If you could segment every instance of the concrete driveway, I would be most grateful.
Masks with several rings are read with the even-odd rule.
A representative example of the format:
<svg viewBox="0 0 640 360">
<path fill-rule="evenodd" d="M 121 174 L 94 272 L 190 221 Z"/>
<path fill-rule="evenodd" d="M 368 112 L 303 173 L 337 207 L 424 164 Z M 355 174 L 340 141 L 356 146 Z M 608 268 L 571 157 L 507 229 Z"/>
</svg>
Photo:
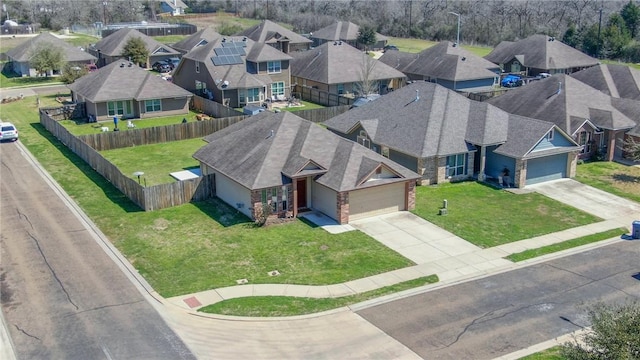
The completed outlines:
<svg viewBox="0 0 640 360">
<path fill-rule="evenodd" d="M 481 250 L 480 248 L 433 224 L 407 211 L 403 211 L 350 222 L 351 225 L 384 244 L 417 264 L 422 264 Z"/>
<path fill-rule="evenodd" d="M 558 180 L 537 184 L 527 186 L 526 189 L 535 191 L 548 197 L 604 219 L 620 219 L 625 221 L 627 226 L 630 219 L 640 219 L 640 204 L 603 191 L 570 179 L 560 179 Z"/>
</svg>

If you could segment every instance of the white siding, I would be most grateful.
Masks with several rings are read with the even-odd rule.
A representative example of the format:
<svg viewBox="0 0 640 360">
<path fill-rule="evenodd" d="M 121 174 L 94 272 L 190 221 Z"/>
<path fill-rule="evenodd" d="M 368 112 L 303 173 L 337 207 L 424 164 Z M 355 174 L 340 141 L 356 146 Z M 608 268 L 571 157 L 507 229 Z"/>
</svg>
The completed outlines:
<svg viewBox="0 0 640 360">
<path fill-rule="evenodd" d="M 312 202 L 310 207 L 316 210 L 321 212 L 335 220 L 338 220 L 337 207 L 337 192 L 325 186 L 319 184 L 315 182 L 312 182 L 312 192 L 311 196 Z"/>
<path fill-rule="evenodd" d="M 405 210 L 405 183 L 397 183 L 388 185 L 373 187 L 374 188 L 352 191 L 349 194 L 349 221 L 356 220 L 372 216 L 384 214 L 398 211 Z"/>
<path fill-rule="evenodd" d="M 232 207 L 238 210 L 250 218 L 252 218 L 252 211 L 248 208 L 252 207 L 251 200 L 251 194 L 250 190 L 244 187 L 222 174 L 215 171 L 209 170 L 209 173 L 215 173 L 215 178 L 216 196 L 221 199 Z M 243 204 L 239 208 L 238 204 Z"/>
</svg>

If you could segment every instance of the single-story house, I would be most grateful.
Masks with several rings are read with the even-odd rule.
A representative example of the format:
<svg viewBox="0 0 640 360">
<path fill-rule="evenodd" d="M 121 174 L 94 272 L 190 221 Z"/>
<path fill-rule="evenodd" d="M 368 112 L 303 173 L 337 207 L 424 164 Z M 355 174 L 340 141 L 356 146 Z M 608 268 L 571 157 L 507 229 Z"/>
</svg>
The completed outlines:
<svg viewBox="0 0 640 360">
<path fill-rule="evenodd" d="M 97 67 L 101 67 L 117 61 L 123 59 L 122 54 L 125 46 L 129 40 L 134 37 L 141 38 L 145 44 L 149 54 L 145 67 L 150 68 L 153 63 L 174 57 L 179 57 L 181 54 L 167 45 L 163 44 L 135 29 L 131 28 L 122 28 L 88 47 L 88 51 L 98 59 Z"/>
<path fill-rule="evenodd" d="M 572 77 L 606 94 L 615 98 L 622 98 L 640 101 L 640 71 L 629 66 L 614 64 L 601 64 L 571 74 Z"/>
<path fill-rule="evenodd" d="M 323 123 L 329 130 L 360 144 L 418 173 L 421 177 L 420 182 L 425 185 L 477 178 L 483 180 L 493 178 L 508 177 L 505 182 L 519 188 L 527 185 L 554 179 L 575 176 L 577 152 L 581 149 L 565 132 L 552 123 L 513 115 L 487 103 L 474 101 L 440 85 L 427 82 L 415 82 L 375 100 L 336 116 Z"/>
<path fill-rule="evenodd" d="M 181 54 L 185 54 L 199 46 L 205 45 L 209 43 L 218 40 L 224 36 L 215 31 L 214 27 L 210 26 L 202 29 L 178 42 L 174 43 L 171 47 L 176 50 L 180 52 Z"/>
<path fill-rule="evenodd" d="M 332 133 L 319 125 L 303 119 L 289 112 L 276 113 L 265 111 L 205 137 L 208 143 L 194 154 L 194 158 L 199 161 L 203 175 L 214 174 L 216 196 L 252 219 L 259 217 L 266 205 L 273 216 L 296 217 L 298 213 L 309 209 L 321 212 L 342 224 L 374 215 L 413 209 L 415 205 L 415 189 L 417 174 L 366 148 Z"/>
<path fill-rule="evenodd" d="M 486 100 L 491 104 L 511 113 L 552 122 L 574 139 L 579 145 L 583 146 L 580 157 L 587 158 L 596 155 L 610 161 L 622 156 L 621 145 L 624 133 L 635 127 L 640 120 L 640 102 L 632 100 L 614 98 L 568 75 L 558 74 L 509 91 L 502 95 Z"/>
<path fill-rule="evenodd" d="M 162 13 L 169 13 L 174 16 L 179 15 L 185 15 L 185 10 L 189 7 L 181 0 L 162 0 L 159 4 Z"/>
<path fill-rule="evenodd" d="M 316 47 L 328 42 L 332 43 L 338 41 L 346 42 L 350 45 L 359 49 L 364 49 L 364 45 L 357 42 L 360 30 L 360 27 L 352 22 L 344 21 L 339 21 L 315 31 L 310 34 L 310 38 L 313 42 L 313 46 Z M 386 45 L 389 38 L 376 32 L 376 44 L 366 47 L 369 50 L 383 49 Z"/>
<path fill-rule="evenodd" d="M 246 37 L 222 37 L 204 45 L 198 46 L 183 56 L 179 65 L 173 71 L 173 83 L 191 92 L 200 95 L 227 106 L 235 108 L 247 105 L 260 105 L 268 99 L 285 100 L 290 96 L 291 89 L 290 64 L 290 56 L 264 43 L 258 43 Z"/>
<path fill-rule="evenodd" d="M 598 60 L 552 37 L 545 35 L 537 34 L 515 42 L 504 41 L 498 44 L 489 54 L 483 58 L 501 66 L 504 72 L 513 73 L 521 73 L 528 76 L 535 76 L 541 73 L 556 74 L 569 74 L 599 64 Z"/>
<path fill-rule="evenodd" d="M 261 23 L 235 34 L 235 36 L 244 36 L 256 42 L 265 43 L 284 53 L 288 53 L 308 50 L 313 42 L 309 39 L 269 20 L 263 20 Z"/>
<path fill-rule="evenodd" d="M 108 65 L 81 77 L 71 84 L 67 85 L 71 92 L 73 101 L 79 103 L 85 103 L 87 116 L 98 121 L 112 119 L 115 115 L 122 119 L 155 117 L 182 114 L 187 114 L 189 110 L 189 104 L 192 94 L 155 74 L 139 67 L 127 61 L 122 60 Z"/>
<path fill-rule="evenodd" d="M 91 64 L 96 61 L 96 57 L 60 39 L 48 32 L 43 32 L 36 36 L 7 51 L 6 54 L 9 62 L 7 66 L 10 66 L 11 70 L 22 76 L 38 76 L 37 71 L 30 63 L 34 50 L 42 46 L 50 48 L 57 48 L 62 50 L 64 56 L 64 60 L 69 63 L 75 64 L 80 67 L 84 67 L 87 64 Z M 49 75 L 59 74 L 62 69 L 55 69 Z"/>
<path fill-rule="evenodd" d="M 301 86 L 315 88 L 332 94 L 348 96 L 368 95 L 374 93 L 384 94 L 393 89 L 397 89 L 403 86 L 405 82 L 405 74 L 371 57 L 350 45 L 344 42 L 337 41 L 329 43 L 325 43 L 314 49 L 304 52 L 292 53 L 291 74 L 292 82 Z"/>
<path fill-rule="evenodd" d="M 453 90 L 470 92 L 491 90 L 498 82 L 501 70 L 499 66 L 472 53 L 454 43 L 447 41 L 443 41 L 433 46 L 428 48 L 417 54 L 407 53 L 393 50 L 385 52 L 379 60 L 384 63 L 404 73 L 410 81 L 427 81 L 436 83 Z"/>
</svg>

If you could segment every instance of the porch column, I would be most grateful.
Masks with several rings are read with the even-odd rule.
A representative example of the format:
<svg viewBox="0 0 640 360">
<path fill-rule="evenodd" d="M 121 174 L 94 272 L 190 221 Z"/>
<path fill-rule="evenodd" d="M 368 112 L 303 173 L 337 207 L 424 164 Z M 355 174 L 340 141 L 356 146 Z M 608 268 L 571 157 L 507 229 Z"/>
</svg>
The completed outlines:
<svg viewBox="0 0 640 360">
<path fill-rule="evenodd" d="M 297 182 L 297 178 L 293 178 L 292 186 L 293 194 L 293 217 L 296 218 L 298 214 L 298 201 Z"/>
<path fill-rule="evenodd" d="M 608 138 L 607 151 L 606 160 L 609 161 L 613 161 L 615 152 L 615 146 L 616 132 L 613 130 L 607 130 L 608 134 Z"/>
<path fill-rule="evenodd" d="M 485 180 L 485 176 L 486 156 L 486 147 L 481 145 L 480 150 L 480 161 L 479 168 L 478 181 L 483 181 Z"/>
</svg>

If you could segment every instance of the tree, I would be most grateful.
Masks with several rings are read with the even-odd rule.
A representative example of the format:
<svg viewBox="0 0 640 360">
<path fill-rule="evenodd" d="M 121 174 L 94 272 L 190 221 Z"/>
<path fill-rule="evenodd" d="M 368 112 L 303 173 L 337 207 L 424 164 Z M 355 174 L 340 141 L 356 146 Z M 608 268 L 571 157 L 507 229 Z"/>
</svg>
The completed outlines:
<svg viewBox="0 0 640 360">
<path fill-rule="evenodd" d="M 627 157 L 635 161 L 640 161 L 640 140 L 636 141 L 634 137 L 630 136 L 629 135 L 625 141 L 624 140 L 623 146 L 623 150 L 626 156 Z"/>
<path fill-rule="evenodd" d="M 88 70 L 84 67 L 81 67 L 75 64 L 65 63 L 64 68 L 63 66 L 61 77 L 60 75 L 60 80 L 66 84 L 71 84 L 77 79 L 87 74 Z"/>
<path fill-rule="evenodd" d="M 575 48 L 579 48 L 581 43 L 581 38 L 579 33 L 574 24 L 570 24 L 563 36 L 562 41 L 564 43 Z"/>
<path fill-rule="evenodd" d="M 373 79 L 374 71 L 377 61 L 372 58 L 368 55 L 363 53 L 363 61 L 361 71 L 361 80 L 356 86 L 357 90 L 361 96 L 366 96 L 372 94 L 378 93 L 378 82 Z"/>
<path fill-rule="evenodd" d="M 633 39 L 637 34 L 637 30 L 640 23 L 640 7 L 634 3 L 630 0 L 622 9 L 620 13 L 621 17 L 623 18 L 627 28 L 630 33 Z"/>
<path fill-rule="evenodd" d="M 377 41 L 375 29 L 373 27 L 366 25 L 362 25 L 364 26 L 360 26 L 357 38 L 357 43 L 362 44 L 364 47 L 365 52 L 367 52 L 367 48 L 372 45 L 374 45 Z"/>
<path fill-rule="evenodd" d="M 124 47 L 121 55 L 126 58 L 135 63 L 139 65 L 142 64 L 146 65 L 149 52 L 142 38 L 138 37 L 131 37 L 126 43 Z"/>
<path fill-rule="evenodd" d="M 60 70 L 62 67 L 65 60 L 62 49 L 50 45 L 52 44 L 39 43 L 32 52 L 29 61 L 31 66 L 36 70 L 38 74 L 48 76 L 52 74 L 54 70 Z"/>
<path fill-rule="evenodd" d="M 564 359 L 571 360 L 608 359 L 640 359 L 640 303 L 635 301 L 620 305 L 608 305 L 600 302 L 588 309 L 588 317 L 592 328 L 573 342 L 562 344 L 561 353 Z"/>
</svg>

